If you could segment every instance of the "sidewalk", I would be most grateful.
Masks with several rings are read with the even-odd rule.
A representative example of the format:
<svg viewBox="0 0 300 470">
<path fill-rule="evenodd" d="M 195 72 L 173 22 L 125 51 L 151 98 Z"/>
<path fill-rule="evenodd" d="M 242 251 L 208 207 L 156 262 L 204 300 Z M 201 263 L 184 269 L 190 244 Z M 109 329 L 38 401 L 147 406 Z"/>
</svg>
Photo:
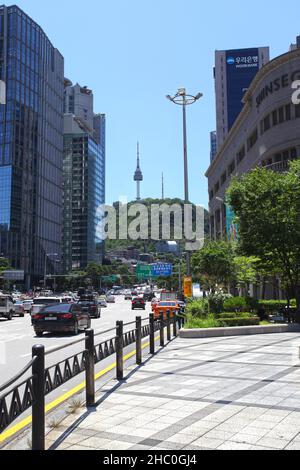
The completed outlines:
<svg viewBox="0 0 300 470">
<path fill-rule="evenodd" d="M 128 379 L 120 384 L 112 380 L 98 395 L 99 402 L 94 409 L 81 409 L 76 416 L 70 415 L 58 429 L 52 431 L 47 437 L 47 448 L 77 450 L 105 449 L 110 450 L 202 450 L 217 449 L 221 450 L 240 449 L 287 449 L 300 450 L 300 378 L 299 357 L 300 335 L 287 333 L 255 336 L 185 340 L 178 338 L 153 358 L 147 357 L 144 365 L 138 369 L 134 367 L 126 371 Z"/>
</svg>

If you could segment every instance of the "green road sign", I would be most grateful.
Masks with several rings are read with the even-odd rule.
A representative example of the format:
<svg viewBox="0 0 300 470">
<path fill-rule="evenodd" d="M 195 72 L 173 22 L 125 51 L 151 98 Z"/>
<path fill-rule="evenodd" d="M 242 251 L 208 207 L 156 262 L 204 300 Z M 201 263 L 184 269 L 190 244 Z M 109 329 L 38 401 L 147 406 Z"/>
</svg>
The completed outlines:
<svg viewBox="0 0 300 470">
<path fill-rule="evenodd" d="M 111 275 L 113 276 L 103 276 L 102 279 L 103 282 L 115 282 L 119 280 L 119 276 L 115 275 Z"/>
<path fill-rule="evenodd" d="M 152 266 L 144 265 L 138 265 L 136 269 L 136 276 L 140 279 L 147 279 L 151 278 L 152 274 Z"/>
</svg>

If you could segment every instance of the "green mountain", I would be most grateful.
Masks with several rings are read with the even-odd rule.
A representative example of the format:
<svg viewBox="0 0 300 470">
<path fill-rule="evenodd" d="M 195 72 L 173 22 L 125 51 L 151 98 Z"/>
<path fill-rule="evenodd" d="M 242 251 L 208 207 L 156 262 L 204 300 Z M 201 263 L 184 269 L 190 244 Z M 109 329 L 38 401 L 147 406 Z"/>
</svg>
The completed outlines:
<svg viewBox="0 0 300 470">
<path fill-rule="evenodd" d="M 109 251 L 121 249 L 125 249 L 131 247 L 136 248 L 145 253 L 156 253 L 156 246 L 158 242 L 157 240 L 133 240 L 130 239 L 126 240 L 106 240 L 106 251 Z M 142 218 L 142 222 L 146 224 L 148 223 L 148 228 L 149 236 L 151 236 L 151 205 L 159 205 L 166 204 L 169 206 L 176 204 L 180 205 L 182 209 L 182 213 L 184 213 L 184 201 L 180 199 L 154 199 L 148 198 L 138 202 L 148 208 L 148 216 L 146 221 Z M 209 236 L 209 213 L 205 208 L 204 213 L 204 226 L 205 236 Z M 170 241 L 174 240 L 174 214 L 171 214 L 170 223 L 170 237 L 165 241 Z M 119 219 L 120 203 L 118 202 L 113 204 L 117 212 L 117 233 L 119 233 Z M 165 240 L 162 236 L 162 217 L 161 215 L 159 226 L 160 240 Z M 196 218 L 195 205 L 193 205 L 193 228 L 195 228 Z M 137 201 L 128 202 L 128 211 L 133 204 L 137 204 Z M 128 225 L 136 218 L 134 217 L 128 217 Z M 184 225 L 184 220 L 182 216 L 182 230 Z M 184 245 L 184 240 L 180 244 Z"/>
</svg>

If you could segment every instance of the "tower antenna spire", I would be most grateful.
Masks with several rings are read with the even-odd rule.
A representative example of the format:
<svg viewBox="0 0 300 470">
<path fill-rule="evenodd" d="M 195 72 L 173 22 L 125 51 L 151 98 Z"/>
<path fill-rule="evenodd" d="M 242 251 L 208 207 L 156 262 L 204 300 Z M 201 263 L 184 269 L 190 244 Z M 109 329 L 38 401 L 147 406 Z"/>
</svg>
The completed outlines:
<svg viewBox="0 0 300 470">
<path fill-rule="evenodd" d="M 140 149 L 139 142 L 137 142 L 137 167 L 134 176 L 134 180 L 137 184 L 137 201 L 141 201 L 140 184 L 143 180 L 143 175 L 140 166 Z"/>
<path fill-rule="evenodd" d="M 162 173 L 162 200 L 166 199 L 165 198 L 164 189 L 164 173 Z"/>
</svg>

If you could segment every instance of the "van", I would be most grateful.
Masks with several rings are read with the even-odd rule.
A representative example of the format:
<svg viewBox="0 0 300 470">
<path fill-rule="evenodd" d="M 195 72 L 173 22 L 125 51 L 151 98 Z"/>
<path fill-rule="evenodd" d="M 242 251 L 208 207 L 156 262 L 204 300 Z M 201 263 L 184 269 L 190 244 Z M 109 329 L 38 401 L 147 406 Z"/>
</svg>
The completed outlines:
<svg viewBox="0 0 300 470">
<path fill-rule="evenodd" d="M 13 299 L 11 296 L 1 295 L 0 298 L 0 317 L 5 318 L 10 321 L 12 320 L 14 313 L 14 304 Z"/>
</svg>

